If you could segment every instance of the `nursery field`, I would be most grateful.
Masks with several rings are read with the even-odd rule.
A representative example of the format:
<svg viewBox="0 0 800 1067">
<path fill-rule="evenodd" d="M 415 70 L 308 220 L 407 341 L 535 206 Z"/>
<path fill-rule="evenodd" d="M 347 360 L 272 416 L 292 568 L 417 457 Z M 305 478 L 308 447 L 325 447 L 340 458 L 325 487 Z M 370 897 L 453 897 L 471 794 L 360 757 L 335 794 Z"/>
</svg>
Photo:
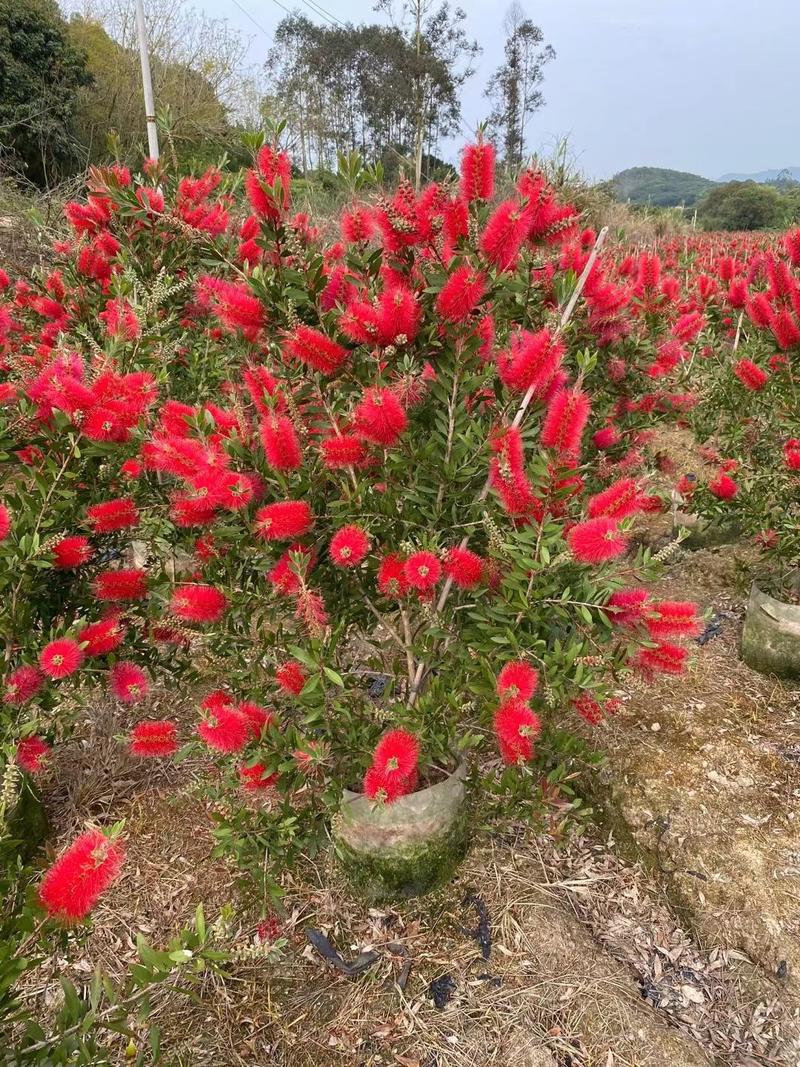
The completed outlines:
<svg viewBox="0 0 800 1067">
<path fill-rule="evenodd" d="M 0 722 L 0 1027 L 6 1064 L 220 1064 L 581 1067 L 800 1063 L 800 711 L 799 488 L 800 233 L 680 234 L 643 244 L 593 226 L 540 172 L 522 172 L 509 199 L 496 197 L 494 150 L 480 142 L 464 149 L 458 183 L 380 190 L 354 156 L 347 163 L 353 203 L 334 221 L 295 211 L 289 158 L 266 144 L 243 175 L 182 175 L 151 161 L 138 176 L 119 166 L 94 170 L 42 269 L 0 260 L 0 625 L 4 657 Z"/>
</svg>

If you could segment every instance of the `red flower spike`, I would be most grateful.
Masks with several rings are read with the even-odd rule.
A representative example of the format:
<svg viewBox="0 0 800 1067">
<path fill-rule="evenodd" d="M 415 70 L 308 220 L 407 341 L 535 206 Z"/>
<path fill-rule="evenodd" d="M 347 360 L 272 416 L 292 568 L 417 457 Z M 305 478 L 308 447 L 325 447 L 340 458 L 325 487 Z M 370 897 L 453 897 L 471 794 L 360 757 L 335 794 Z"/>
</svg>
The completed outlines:
<svg viewBox="0 0 800 1067">
<path fill-rule="evenodd" d="M 77 638 L 87 656 L 95 656 L 104 655 L 113 651 L 121 645 L 124 639 L 126 631 L 118 614 L 112 614 L 97 622 L 88 625 L 78 633 Z"/>
<path fill-rule="evenodd" d="M 17 764 L 24 770 L 31 774 L 37 774 L 43 771 L 52 751 L 51 746 L 41 738 L 36 735 L 21 739 L 17 743 L 15 756 Z"/>
<path fill-rule="evenodd" d="M 348 525 L 337 530 L 331 539 L 329 553 L 334 564 L 341 567 L 356 567 L 361 563 L 368 553 L 370 548 L 370 538 L 363 529 L 356 525 Z"/>
<path fill-rule="evenodd" d="M 89 561 L 94 556 L 95 551 L 88 538 L 80 535 L 74 535 L 64 538 L 55 545 L 52 550 L 54 566 L 58 569 L 72 569 L 80 566 Z"/>
<path fill-rule="evenodd" d="M 252 728 L 248 719 L 232 704 L 221 700 L 214 702 L 209 707 L 209 697 L 202 705 L 208 716 L 197 726 L 197 732 L 210 748 L 222 753 L 231 753 L 240 751 L 252 736 Z"/>
<path fill-rule="evenodd" d="M 366 390 L 362 399 L 353 411 L 353 422 L 362 435 L 373 443 L 387 447 L 394 445 L 408 426 L 408 418 L 401 403 L 390 389 L 383 387 L 374 387 Z"/>
<path fill-rule="evenodd" d="M 201 584 L 180 586 L 173 594 L 170 601 L 170 611 L 176 617 L 189 622 L 206 624 L 218 622 L 222 617 L 228 605 L 227 599 L 224 593 L 212 586 Z"/>
<path fill-rule="evenodd" d="M 720 473 L 717 478 L 708 483 L 708 488 L 712 494 L 722 500 L 731 500 L 737 496 L 739 489 L 738 484 L 730 477 L 726 474 Z"/>
<path fill-rule="evenodd" d="M 504 665 L 497 677 L 496 684 L 496 691 L 503 700 L 512 698 L 527 702 L 533 697 L 538 685 L 538 672 L 525 661 L 510 661 Z"/>
<path fill-rule="evenodd" d="M 473 589 L 483 581 L 485 562 L 481 557 L 467 548 L 453 547 L 447 551 L 444 563 L 445 574 L 461 589 Z"/>
<path fill-rule="evenodd" d="M 512 698 L 501 704 L 494 716 L 494 728 L 497 735 L 502 759 L 508 765 L 532 759 L 534 752 L 534 742 L 541 729 L 540 720 L 524 701 Z"/>
<path fill-rule="evenodd" d="M 133 499 L 126 497 L 122 497 L 87 507 L 88 520 L 95 534 L 104 534 L 123 529 L 137 526 L 139 522 L 138 510 Z"/>
<path fill-rule="evenodd" d="M 119 876 L 124 858 L 122 847 L 98 830 L 89 830 L 79 836 L 46 873 L 39 887 L 39 900 L 50 916 L 66 922 L 80 921 L 89 913 L 101 896 Z"/>
<path fill-rule="evenodd" d="M 302 692 L 307 680 L 307 676 L 301 664 L 295 660 L 290 660 L 280 665 L 276 670 L 275 675 L 276 681 L 280 688 L 285 692 L 294 695 L 298 695 Z"/>
<path fill-rule="evenodd" d="M 405 562 L 398 554 L 389 554 L 383 558 L 379 566 L 377 577 L 377 584 L 380 594 L 398 600 L 407 594 L 410 586 L 405 574 Z"/>
<path fill-rule="evenodd" d="M 277 772 L 271 773 L 267 772 L 265 765 L 259 762 L 249 766 L 243 765 L 238 768 L 239 777 L 244 790 L 250 792 L 261 791 L 269 789 L 277 783 L 279 776 Z"/>
<path fill-rule="evenodd" d="M 282 540 L 302 536 L 310 530 L 313 524 L 313 518 L 310 506 L 304 501 L 290 501 L 275 502 L 259 509 L 256 514 L 256 531 L 258 536 L 265 540 Z"/>
<path fill-rule="evenodd" d="M 11 530 L 11 518 L 9 510 L 4 504 L 0 503 L 0 542 L 6 540 Z"/>
<path fill-rule="evenodd" d="M 84 654 L 80 646 L 75 640 L 68 638 L 62 638 L 50 642 L 42 651 L 39 658 L 39 665 L 43 673 L 53 680 L 60 680 L 76 672 L 83 662 Z"/>
<path fill-rule="evenodd" d="M 14 669 L 4 680 L 2 701 L 9 705 L 22 705 L 32 698 L 41 688 L 45 680 L 44 676 L 36 667 L 27 665 Z"/>
<path fill-rule="evenodd" d="M 425 593 L 433 589 L 441 578 L 442 567 L 437 557 L 431 552 L 423 550 L 411 554 L 404 564 L 403 573 L 408 585 L 419 592 Z"/>
<path fill-rule="evenodd" d="M 613 559 L 623 554 L 628 549 L 628 537 L 620 532 L 616 522 L 608 518 L 601 517 L 588 520 L 573 527 L 567 536 L 567 543 L 575 559 L 582 563 L 597 564 Z"/>
<path fill-rule="evenodd" d="M 307 326 L 298 326 L 284 342 L 283 351 L 286 357 L 297 360 L 322 374 L 329 376 L 335 374 L 349 358 L 350 354 L 348 350 L 319 331 Z"/>
<path fill-rule="evenodd" d="M 656 641 L 660 641 L 666 638 L 679 637 L 687 638 L 696 636 L 702 629 L 701 621 L 697 617 L 697 606 L 694 602 L 661 601 L 651 604 L 651 611 L 655 613 L 648 616 L 646 623 L 651 637 Z"/>
<path fill-rule="evenodd" d="M 138 724 L 133 728 L 129 736 L 129 750 L 132 755 L 138 758 L 152 758 L 174 755 L 178 749 L 177 730 L 176 724 L 168 720 L 145 721 Z"/>
<path fill-rule="evenodd" d="M 150 688 L 149 678 L 144 670 L 134 663 L 123 660 L 115 663 L 110 672 L 110 689 L 115 698 L 126 704 L 134 704 L 146 698 Z"/>
<path fill-rule="evenodd" d="M 135 601 L 144 599 L 147 594 L 147 576 L 143 569 L 130 569 L 110 570 L 102 572 L 97 576 L 94 585 L 95 594 L 98 600 L 112 602 Z"/>
<path fill-rule="evenodd" d="M 490 200 L 494 193 L 495 150 L 492 144 L 485 142 L 481 142 L 477 144 L 467 146 L 464 150 L 461 166 L 461 181 L 460 188 L 461 196 L 468 202 L 476 200 Z"/>
<path fill-rule="evenodd" d="M 419 741 L 412 733 L 401 729 L 394 729 L 384 734 L 376 746 L 373 757 L 373 765 L 387 781 L 398 779 L 408 780 L 416 770 L 419 758 Z"/>
</svg>

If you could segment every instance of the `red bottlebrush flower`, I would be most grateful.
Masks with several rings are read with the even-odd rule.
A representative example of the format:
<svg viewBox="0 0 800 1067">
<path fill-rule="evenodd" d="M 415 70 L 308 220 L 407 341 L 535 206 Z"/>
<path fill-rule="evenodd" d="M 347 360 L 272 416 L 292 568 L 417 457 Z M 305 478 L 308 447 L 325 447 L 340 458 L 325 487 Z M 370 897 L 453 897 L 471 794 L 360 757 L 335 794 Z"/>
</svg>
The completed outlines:
<svg viewBox="0 0 800 1067">
<path fill-rule="evenodd" d="M 733 369 L 734 373 L 746 388 L 752 391 L 757 391 L 762 389 L 768 381 L 768 374 L 749 359 L 741 359 L 734 365 Z"/>
<path fill-rule="evenodd" d="M 633 479 L 622 479 L 589 499 L 587 510 L 590 518 L 605 517 L 619 521 L 641 510 L 641 496 L 639 487 Z"/>
<path fill-rule="evenodd" d="M 147 577 L 144 570 L 136 568 L 130 569 L 110 570 L 99 573 L 94 584 L 94 591 L 97 598 L 102 601 L 117 602 L 141 600 L 147 596 Z"/>
<path fill-rule="evenodd" d="M 11 518 L 10 513 L 7 507 L 0 502 L 0 542 L 4 541 L 9 535 L 11 528 Z"/>
<path fill-rule="evenodd" d="M 362 399 L 356 407 L 353 414 L 353 422 L 362 435 L 370 441 L 388 448 L 396 443 L 408 425 L 408 419 L 402 404 L 390 389 L 383 387 L 373 387 L 365 390 Z"/>
<path fill-rule="evenodd" d="M 377 767 L 371 766 L 365 774 L 363 782 L 363 793 L 369 799 L 379 803 L 391 804 L 410 791 L 408 781 L 395 775 L 386 775 Z"/>
<path fill-rule="evenodd" d="M 796 471 L 800 470 L 800 439 L 790 439 L 784 444 L 783 449 L 785 463 L 788 469 Z"/>
<path fill-rule="evenodd" d="M 173 594 L 170 601 L 170 610 L 172 614 L 183 620 L 198 623 L 215 623 L 221 619 L 228 605 L 227 599 L 224 593 L 212 586 L 203 584 L 182 585 Z"/>
<path fill-rule="evenodd" d="M 256 514 L 256 531 L 258 536 L 265 540 L 282 540 L 302 536 L 310 530 L 313 524 L 313 517 L 309 504 L 304 501 L 289 500 L 272 503 L 261 508 Z"/>
<path fill-rule="evenodd" d="M 16 748 L 16 762 L 22 769 L 31 774 L 36 774 L 42 771 L 52 751 L 51 746 L 41 738 L 36 735 L 18 740 Z"/>
<path fill-rule="evenodd" d="M 584 693 L 572 701 L 572 706 L 579 716 L 585 720 L 589 725 L 596 726 L 600 724 L 604 717 L 603 710 L 596 700 L 589 693 Z"/>
<path fill-rule="evenodd" d="M 681 316 L 671 328 L 671 335 L 683 343 L 690 343 L 695 340 L 706 324 L 705 318 L 701 312 L 690 312 Z"/>
<path fill-rule="evenodd" d="M 419 758 L 419 743 L 417 738 L 409 732 L 401 729 L 393 729 L 384 734 L 375 748 L 372 765 L 388 781 L 396 780 L 407 781 L 415 774 Z"/>
<path fill-rule="evenodd" d="M 412 343 L 417 334 L 421 317 L 421 310 L 414 294 L 405 284 L 397 283 L 388 285 L 380 296 L 378 302 L 376 323 L 378 332 L 377 342 L 383 346 Z"/>
<path fill-rule="evenodd" d="M 270 145 L 263 145 L 258 153 L 255 162 L 255 168 L 247 171 L 244 179 L 245 191 L 253 210 L 256 214 L 273 222 L 278 222 L 289 209 L 291 202 L 291 163 L 286 153 L 275 151 Z"/>
<path fill-rule="evenodd" d="M 86 536 L 74 535 L 62 539 L 52 548 L 54 565 L 58 569 L 71 569 L 79 566 L 90 560 L 94 554 L 94 549 Z"/>
<path fill-rule="evenodd" d="M 178 749 L 177 728 L 176 724 L 167 720 L 141 722 L 134 727 L 129 736 L 129 750 L 132 755 L 141 758 L 148 758 L 174 755 Z"/>
<path fill-rule="evenodd" d="M 538 685 L 538 671 L 524 661 L 510 661 L 504 665 L 496 679 L 496 691 L 501 698 L 528 701 L 532 698 Z"/>
<path fill-rule="evenodd" d="M 375 221 L 373 211 L 368 205 L 355 204 L 341 215 L 340 225 L 342 238 L 345 242 L 354 244 L 369 240 L 375 231 Z"/>
<path fill-rule="evenodd" d="M 356 525 L 349 525 L 338 529 L 331 539 L 329 551 L 333 563 L 338 566 L 345 567 L 357 567 L 370 551 L 370 540 L 365 531 Z"/>
<path fill-rule="evenodd" d="M 784 309 L 773 315 L 769 324 L 773 334 L 780 348 L 785 350 L 791 348 L 800 342 L 800 328 L 790 310 Z"/>
<path fill-rule="evenodd" d="M 43 673 L 54 680 L 60 680 L 72 674 L 80 668 L 84 658 L 84 654 L 79 644 L 71 638 L 61 638 L 50 642 L 42 651 L 39 658 L 39 666 Z"/>
<path fill-rule="evenodd" d="M 307 676 L 301 664 L 295 660 L 289 660 L 280 665 L 276 670 L 275 674 L 276 682 L 284 692 L 294 695 L 300 695 L 307 681 Z"/>
<path fill-rule="evenodd" d="M 260 425 L 260 435 L 266 458 L 272 468 L 279 471 L 297 470 L 302 464 L 302 454 L 300 444 L 293 424 L 290 418 L 286 416 L 265 416 Z"/>
<path fill-rule="evenodd" d="M 645 620 L 650 609 L 649 594 L 645 588 L 631 588 L 616 591 L 610 598 L 607 605 L 607 611 L 613 624 L 626 627 L 631 627 Z"/>
<path fill-rule="evenodd" d="M 563 458 L 577 458 L 580 453 L 582 435 L 590 413 L 590 402 L 588 397 L 578 389 L 568 389 L 564 388 L 555 393 L 548 406 L 542 428 L 541 440 L 544 447 L 555 449 Z"/>
<path fill-rule="evenodd" d="M 210 748 L 223 753 L 237 752 L 244 748 L 253 733 L 249 720 L 229 701 L 225 693 L 212 693 L 203 702 L 202 707 L 207 716 L 197 727 L 197 732 Z"/>
<path fill-rule="evenodd" d="M 395 599 L 399 599 L 406 595 L 409 589 L 409 583 L 405 573 L 405 562 L 398 554 L 389 554 L 382 559 L 377 573 L 377 586 L 382 595 Z"/>
<path fill-rule="evenodd" d="M 690 602 L 662 601 L 651 604 L 651 610 L 657 614 L 649 616 L 646 621 L 647 627 L 651 637 L 657 641 L 672 637 L 694 637 L 703 629 L 701 623 L 697 616 L 697 604 Z"/>
<path fill-rule="evenodd" d="M 412 553 L 404 563 L 404 576 L 409 586 L 420 592 L 428 592 L 436 586 L 442 574 L 442 567 L 437 557 L 431 552 L 424 550 Z"/>
<path fill-rule="evenodd" d="M 238 702 L 237 709 L 247 720 L 250 726 L 254 738 L 259 738 L 263 732 L 264 728 L 274 721 L 274 715 L 273 710 L 264 707 L 252 701 L 245 701 Z"/>
<path fill-rule="evenodd" d="M 89 830 L 80 835 L 47 871 L 39 887 L 38 895 L 40 901 L 50 916 L 68 922 L 80 921 L 89 913 L 101 896 L 119 876 L 124 859 L 122 847 L 98 830 Z"/>
<path fill-rule="evenodd" d="M 480 240 L 480 247 L 487 260 L 501 271 L 509 270 L 515 266 L 519 252 L 528 234 L 529 222 L 517 201 L 510 199 L 502 202 L 494 211 L 487 223 Z"/>
<path fill-rule="evenodd" d="M 641 649 L 636 657 L 635 664 L 645 675 L 651 677 L 655 674 L 662 673 L 673 675 L 681 675 L 685 669 L 688 653 L 686 649 L 667 643 L 662 643 L 655 648 Z"/>
<path fill-rule="evenodd" d="M 284 552 L 278 561 L 267 573 L 267 578 L 279 594 L 286 595 L 294 595 L 301 589 L 300 577 L 308 574 L 315 562 L 315 555 L 309 547 L 299 543 L 294 543 Z M 298 567 L 297 555 L 305 557 L 302 564 Z"/>
<path fill-rule="evenodd" d="M 150 686 L 149 679 L 145 671 L 133 662 L 122 660 L 113 665 L 110 672 L 110 688 L 116 699 L 126 704 L 134 704 L 146 698 L 149 692 Z"/>
<path fill-rule="evenodd" d="M 297 596 L 295 611 L 295 617 L 301 621 L 312 636 L 321 636 L 328 624 L 328 615 L 323 597 L 313 590 L 301 588 Z"/>
<path fill-rule="evenodd" d="M 87 514 L 89 522 L 96 534 L 103 534 L 131 527 L 137 526 L 139 522 L 139 514 L 134 501 L 126 496 L 93 505 L 87 508 Z"/>
<path fill-rule="evenodd" d="M 120 471 L 127 479 L 135 479 L 141 476 L 144 468 L 138 460 L 130 459 L 121 464 Z"/>
<path fill-rule="evenodd" d="M 259 762 L 249 766 L 243 764 L 238 769 L 241 784 L 246 791 L 260 791 L 268 789 L 275 785 L 279 777 L 277 772 L 269 773 L 263 763 Z"/>
<path fill-rule="evenodd" d="M 508 351 L 502 352 L 498 355 L 498 371 L 502 382 L 510 388 L 523 393 L 532 388 L 540 397 L 553 380 L 561 365 L 564 353 L 564 345 L 554 338 L 548 329 L 544 329 L 534 333 L 524 330 L 517 331 L 512 337 Z"/>
<path fill-rule="evenodd" d="M 106 331 L 110 337 L 120 337 L 125 340 L 132 341 L 139 337 L 141 333 L 141 326 L 133 309 L 126 299 L 111 299 L 106 303 L 105 310 L 98 315 L 98 319 L 105 323 Z"/>
<path fill-rule="evenodd" d="M 489 143 L 482 142 L 466 147 L 462 156 L 460 193 L 464 200 L 471 202 L 478 199 L 487 200 L 492 198 L 494 190 L 495 154 L 494 146 Z"/>
<path fill-rule="evenodd" d="M 484 571 L 484 562 L 481 557 L 467 548 L 453 547 L 448 550 L 445 557 L 444 568 L 446 574 L 457 587 L 464 589 L 473 589 L 482 582 Z"/>
<path fill-rule="evenodd" d="M 437 313 L 443 320 L 454 323 L 463 322 L 478 307 L 486 292 L 486 275 L 482 272 L 476 271 L 468 264 L 464 264 L 455 270 L 450 276 L 437 297 L 436 304 Z"/>
<path fill-rule="evenodd" d="M 620 442 L 622 436 L 617 428 L 613 426 L 607 426 L 595 432 L 592 437 L 593 443 L 597 449 L 603 451 L 611 448 Z"/>
<path fill-rule="evenodd" d="M 523 700 L 513 698 L 503 702 L 497 710 L 494 717 L 494 728 L 497 735 L 501 756 L 504 762 L 509 765 L 530 760 L 534 753 L 534 741 L 541 729 L 540 720 Z"/>
<path fill-rule="evenodd" d="M 315 370 L 325 375 L 331 375 L 337 372 L 347 360 L 350 354 L 348 350 L 319 331 L 307 326 L 300 325 L 285 340 L 283 350 L 285 356 L 296 359 Z"/>
<path fill-rule="evenodd" d="M 577 561 L 589 564 L 598 564 L 620 556 L 628 549 L 628 538 L 621 533 L 616 522 L 610 518 L 600 517 L 590 519 L 574 526 L 567 536 L 568 547 Z"/>
<path fill-rule="evenodd" d="M 361 439 L 354 434 L 343 434 L 341 435 L 327 438 L 321 441 L 320 446 L 325 467 L 332 470 L 339 469 L 345 469 L 351 466 L 357 467 L 363 464 L 369 456 Z"/>
<path fill-rule="evenodd" d="M 103 619 L 88 625 L 78 633 L 77 638 L 87 656 L 95 656 L 104 655 L 115 650 L 122 644 L 126 631 L 118 615 L 112 614 Z"/>
<path fill-rule="evenodd" d="M 15 669 L 4 679 L 3 688 L 3 702 L 10 705 L 20 705 L 25 703 L 33 697 L 41 688 L 44 683 L 44 677 L 37 667 L 26 665 Z"/>
<path fill-rule="evenodd" d="M 720 473 L 717 478 L 707 484 L 711 493 L 722 500 L 731 500 L 737 495 L 739 488 L 738 484 L 731 477 L 726 474 Z"/>
</svg>

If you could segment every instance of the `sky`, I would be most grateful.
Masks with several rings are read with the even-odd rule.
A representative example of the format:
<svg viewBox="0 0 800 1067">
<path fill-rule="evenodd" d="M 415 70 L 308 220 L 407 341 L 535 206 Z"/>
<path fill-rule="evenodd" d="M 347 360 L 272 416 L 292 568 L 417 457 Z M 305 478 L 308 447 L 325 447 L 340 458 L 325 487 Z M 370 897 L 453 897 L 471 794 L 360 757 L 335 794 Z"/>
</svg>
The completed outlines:
<svg viewBox="0 0 800 1067">
<path fill-rule="evenodd" d="M 532 117 L 528 130 L 528 149 L 545 151 L 566 135 L 575 161 L 588 177 L 598 180 L 635 165 L 661 166 L 698 173 L 713 179 L 729 172 L 749 172 L 800 165 L 800 109 L 797 105 L 797 65 L 800 30 L 800 0 L 551 0 L 547 3 L 521 0 L 527 15 L 540 25 L 558 57 L 548 66 L 544 85 L 545 107 Z M 476 72 L 463 91 L 464 138 L 489 111 L 482 92 L 491 72 L 502 62 L 504 0 L 459 0 L 467 15 L 466 29 L 483 47 Z M 324 21 L 302 0 L 191 0 L 210 15 L 224 18 L 250 40 L 249 59 L 262 65 L 274 29 L 287 10 L 297 9 L 316 21 Z M 372 11 L 373 0 L 309 0 L 343 22 L 383 20 Z M 452 141 L 442 154 L 455 159 L 459 145 Z"/>
</svg>

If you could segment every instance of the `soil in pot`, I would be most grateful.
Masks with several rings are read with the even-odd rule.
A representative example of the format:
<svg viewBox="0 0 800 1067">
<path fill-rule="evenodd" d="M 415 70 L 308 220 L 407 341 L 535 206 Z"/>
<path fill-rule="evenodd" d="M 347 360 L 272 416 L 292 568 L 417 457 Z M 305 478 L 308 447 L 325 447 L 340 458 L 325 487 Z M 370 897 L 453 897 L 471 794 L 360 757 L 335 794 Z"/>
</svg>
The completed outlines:
<svg viewBox="0 0 800 1067">
<path fill-rule="evenodd" d="M 466 783 L 467 765 L 463 763 L 445 779 L 389 804 L 376 804 L 363 795 L 346 791 L 332 827 L 337 857 L 355 891 L 361 896 L 374 903 L 395 901 L 421 895 L 447 882 L 466 855 L 470 815 Z"/>
</svg>

